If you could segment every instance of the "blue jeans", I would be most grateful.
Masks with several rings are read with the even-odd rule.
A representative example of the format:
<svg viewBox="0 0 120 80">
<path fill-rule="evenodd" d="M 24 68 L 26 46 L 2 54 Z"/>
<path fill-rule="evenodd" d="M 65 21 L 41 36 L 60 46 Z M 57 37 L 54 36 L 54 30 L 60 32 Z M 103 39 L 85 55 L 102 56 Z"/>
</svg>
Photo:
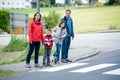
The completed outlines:
<svg viewBox="0 0 120 80">
<path fill-rule="evenodd" d="M 57 43 L 56 44 L 56 50 L 53 55 L 55 58 L 56 56 L 56 61 L 59 61 L 60 60 L 60 56 L 61 44 Z"/>
<path fill-rule="evenodd" d="M 63 59 L 67 59 L 68 57 L 68 51 L 70 46 L 71 40 L 71 36 L 66 36 L 64 40 L 63 39 L 62 51 L 61 58 Z"/>
<path fill-rule="evenodd" d="M 33 44 L 29 43 L 30 49 L 29 47 L 29 51 L 26 58 L 26 64 L 29 64 L 30 62 L 31 55 L 32 55 L 35 48 L 35 52 L 34 63 L 37 64 L 38 63 L 39 53 L 40 46 L 40 42 L 33 42 L 31 43 Z"/>
</svg>

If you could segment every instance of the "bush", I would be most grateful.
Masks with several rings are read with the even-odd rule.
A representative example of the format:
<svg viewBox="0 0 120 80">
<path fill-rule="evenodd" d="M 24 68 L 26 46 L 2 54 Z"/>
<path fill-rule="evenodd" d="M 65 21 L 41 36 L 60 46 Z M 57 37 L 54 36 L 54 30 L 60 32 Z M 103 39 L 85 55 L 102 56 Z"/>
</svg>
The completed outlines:
<svg viewBox="0 0 120 80">
<path fill-rule="evenodd" d="M 45 3 L 44 5 L 45 7 L 49 7 L 49 3 Z"/>
<path fill-rule="evenodd" d="M 26 49 L 27 45 L 28 47 L 28 43 L 25 39 L 21 39 L 14 37 L 13 36 L 10 42 L 7 46 L 4 47 L 2 51 L 7 52 L 20 51 Z"/>
<path fill-rule="evenodd" d="M 49 7 L 49 3 L 47 2 L 40 2 L 40 7 Z"/>
<path fill-rule="evenodd" d="M 44 2 L 40 2 L 40 7 L 44 7 Z"/>
<path fill-rule="evenodd" d="M 4 32 L 1 28 L 0 31 L 0 35 L 3 31 Z"/>
<path fill-rule="evenodd" d="M 7 10 L 0 10 L 0 29 L 2 29 L 4 31 L 9 33 L 10 32 L 9 27 L 10 21 L 9 23 L 10 17 L 9 16 L 10 12 Z"/>
<path fill-rule="evenodd" d="M 99 3 L 95 5 L 98 7 L 102 7 L 105 6 L 103 3 Z"/>
<path fill-rule="evenodd" d="M 46 23 L 46 28 L 52 28 L 56 26 L 57 26 L 57 25 L 59 22 L 60 18 L 60 14 L 59 14 L 54 11 L 50 12 L 49 12 L 48 16 L 44 16 L 43 18 L 45 19 Z"/>
</svg>

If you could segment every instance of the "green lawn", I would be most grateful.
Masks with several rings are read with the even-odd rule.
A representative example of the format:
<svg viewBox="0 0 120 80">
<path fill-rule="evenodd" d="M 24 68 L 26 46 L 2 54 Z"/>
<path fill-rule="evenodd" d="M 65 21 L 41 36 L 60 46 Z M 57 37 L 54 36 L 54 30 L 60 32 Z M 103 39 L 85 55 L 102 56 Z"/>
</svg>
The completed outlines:
<svg viewBox="0 0 120 80">
<path fill-rule="evenodd" d="M 109 6 L 111 7 L 106 7 L 90 8 L 81 8 L 77 9 L 72 7 L 69 8 L 72 10 L 72 17 L 74 21 L 74 27 L 75 33 L 81 33 L 95 31 L 103 30 L 112 29 L 120 29 L 120 6 Z M 41 9 L 41 14 L 44 16 L 48 14 L 49 11 L 55 11 L 61 14 L 61 17 L 65 15 L 64 11 L 66 11 L 64 10 L 68 8 L 66 7 L 67 8 L 63 7 L 54 7 L 52 8 L 41 8 L 40 11 Z M 33 17 L 33 15 L 36 10 L 37 9 L 22 9 L 18 10 L 19 9 L 15 10 L 11 10 L 11 12 L 16 12 L 17 14 L 17 12 L 21 13 L 25 13 L 29 14 L 30 17 Z"/>
</svg>

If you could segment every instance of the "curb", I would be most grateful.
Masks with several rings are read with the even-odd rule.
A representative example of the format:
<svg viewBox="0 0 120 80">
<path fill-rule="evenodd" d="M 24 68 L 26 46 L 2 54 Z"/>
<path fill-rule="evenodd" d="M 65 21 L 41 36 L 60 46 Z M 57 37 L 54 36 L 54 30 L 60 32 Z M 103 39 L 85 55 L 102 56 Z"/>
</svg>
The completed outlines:
<svg viewBox="0 0 120 80">
<path fill-rule="evenodd" d="M 99 49 L 95 49 L 97 50 L 89 55 L 87 55 L 74 59 L 73 62 L 77 62 L 77 61 L 81 60 L 92 57 L 99 54 L 100 52 L 100 50 Z"/>
</svg>

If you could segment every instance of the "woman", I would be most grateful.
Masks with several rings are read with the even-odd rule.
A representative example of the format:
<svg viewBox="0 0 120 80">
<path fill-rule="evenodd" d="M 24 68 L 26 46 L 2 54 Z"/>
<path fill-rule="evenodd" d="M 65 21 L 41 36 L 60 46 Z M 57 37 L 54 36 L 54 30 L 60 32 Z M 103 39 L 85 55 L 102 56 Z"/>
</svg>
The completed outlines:
<svg viewBox="0 0 120 80">
<path fill-rule="evenodd" d="M 58 63 L 60 63 L 60 52 L 63 39 L 66 37 L 67 33 L 65 26 L 66 26 L 65 22 L 62 22 L 58 25 L 60 26 L 55 27 L 53 30 L 55 38 L 56 50 L 54 54 L 53 55 L 55 59 L 55 64 Z"/>
<path fill-rule="evenodd" d="M 31 56 L 35 48 L 35 53 L 34 56 L 35 54 L 34 59 L 35 66 L 34 67 L 40 68 L 39 61 L 38 63 L 39 54 L 39 50 L 41 42 L 45 41 L 44 40 L 43 35 L 43 30 L 42 26 L 43 28 L 41 21 L 41 14 L 37 12 L 37 13 L 34 14 L 34 16 L 33 20 L 30 24 L 28 28 L 28 32 L 29 42 L 29 51 L 26 58 L 26 68 L 31 68 L 30 61 Z"/>
</svg>

